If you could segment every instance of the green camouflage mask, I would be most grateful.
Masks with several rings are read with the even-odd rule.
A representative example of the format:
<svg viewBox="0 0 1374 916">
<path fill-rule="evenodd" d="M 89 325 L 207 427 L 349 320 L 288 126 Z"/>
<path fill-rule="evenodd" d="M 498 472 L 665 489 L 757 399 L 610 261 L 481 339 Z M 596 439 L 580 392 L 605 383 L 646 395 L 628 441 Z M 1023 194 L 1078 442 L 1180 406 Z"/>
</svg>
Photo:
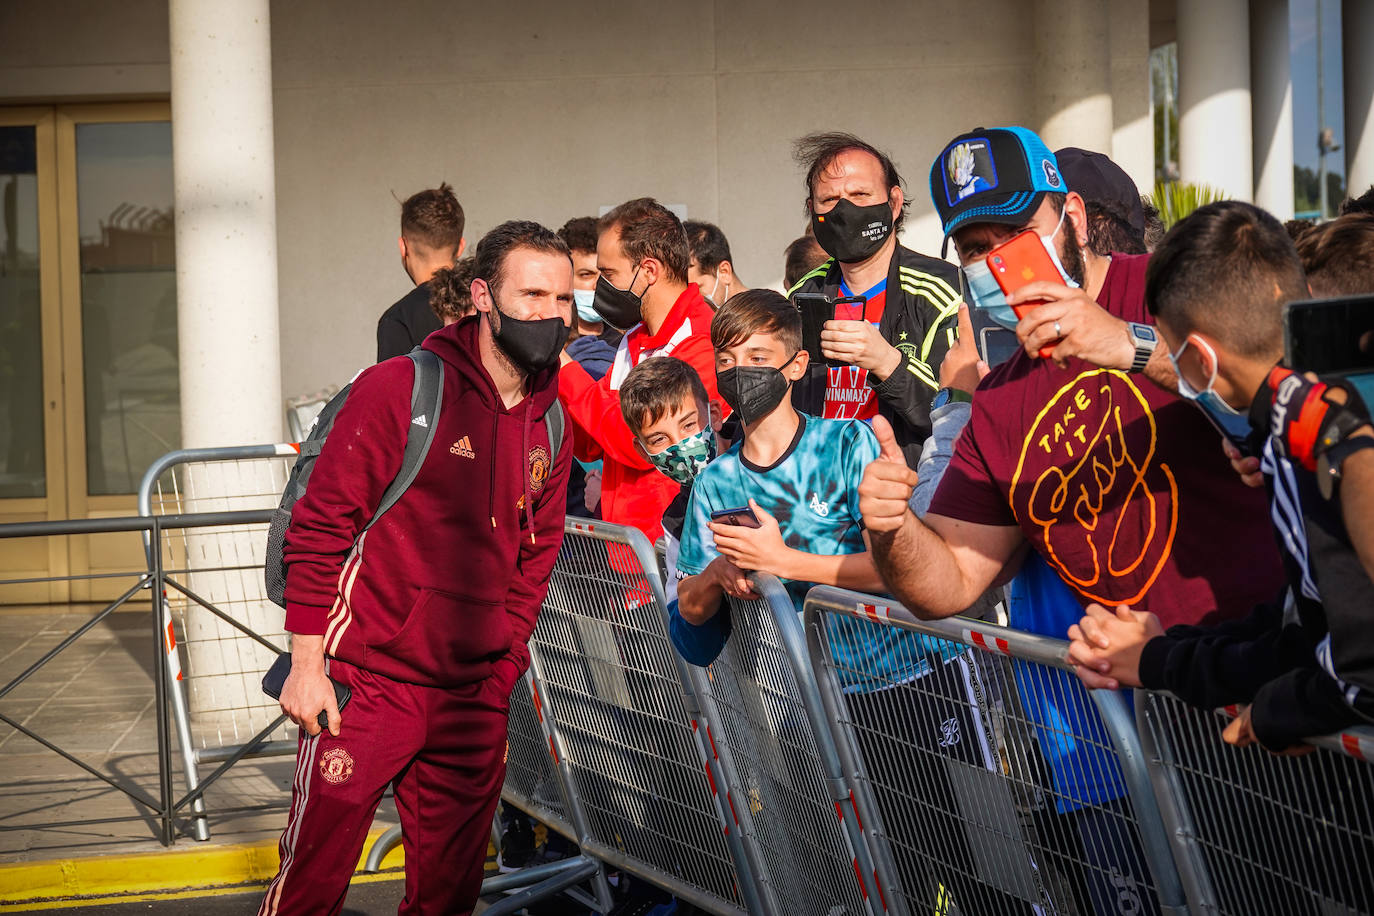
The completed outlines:
<svg viewBox="0 0 1374 916">
<path fill-rule="evenodd" d="M 701 471 L 715 455 L 715 443 L 712 428 L 706 425 L 702 430 L 675 443 L 658 453 L 647 456 L 651 464 L 664 475 L 681 485 L 690 485 Z"/>
</svg>

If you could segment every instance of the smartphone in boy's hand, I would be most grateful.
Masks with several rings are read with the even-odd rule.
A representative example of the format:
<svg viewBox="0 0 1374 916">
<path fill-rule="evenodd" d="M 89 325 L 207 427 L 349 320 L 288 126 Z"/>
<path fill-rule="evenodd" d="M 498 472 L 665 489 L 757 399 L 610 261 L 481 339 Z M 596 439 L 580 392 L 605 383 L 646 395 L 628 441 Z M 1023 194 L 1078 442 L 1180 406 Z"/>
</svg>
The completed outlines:
<svg viewBox="0 0 1374 916">
<path fill-rule="evenodd" d="M 726 509 L 711 513 L 710 518 L 711 522 L 757 529 L 761 527 L 761 523 L 751 508 L 746 506 L 740 508 Z"/>
</svg>

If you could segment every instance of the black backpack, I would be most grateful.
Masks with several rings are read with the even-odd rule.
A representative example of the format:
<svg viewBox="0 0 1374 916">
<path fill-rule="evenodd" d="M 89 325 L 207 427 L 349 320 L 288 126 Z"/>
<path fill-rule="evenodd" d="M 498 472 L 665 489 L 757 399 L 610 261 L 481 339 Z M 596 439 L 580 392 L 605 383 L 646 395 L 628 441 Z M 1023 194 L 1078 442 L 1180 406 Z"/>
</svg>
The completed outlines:
<svg viewBox="0 0 1374 916">
<path fill-rule="evenodd" d="M 442 360 L 433 352 L 417 347 L 407 355 L 416 365 L 411 397 L 411 421 L 400 471 L 384 493 L 377 509 L 362 531 L 367 530 L 398 501 L 417 476 L 432 443 L 441 406 L 444 374 Z M 292 468 L 280 502 L 269 524 L 265 563 L 265 582 L 268 599 L 285 608 L 286 566 L 283 557 L 285 535 L 290 524 L 294 505 L 306 491 L 312 471 L 337 416 L 344 404 L 351 388 L 351 383 L 337 393 L 323 408 L 300 446 L 299 455 Z M 556 401 L 545 417 L 551 446 L 551 465 L 555 461 L 563 436 L 564 419 L 561 404 Z"/>
</svg>

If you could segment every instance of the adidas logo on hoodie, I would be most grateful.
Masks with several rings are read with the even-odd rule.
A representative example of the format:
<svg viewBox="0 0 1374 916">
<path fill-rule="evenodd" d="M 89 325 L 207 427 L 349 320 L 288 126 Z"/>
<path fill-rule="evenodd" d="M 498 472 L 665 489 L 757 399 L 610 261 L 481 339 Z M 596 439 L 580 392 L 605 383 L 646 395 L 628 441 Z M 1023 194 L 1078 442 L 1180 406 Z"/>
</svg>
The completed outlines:
<svg viewBox="0 0 1374 916">
<path fill-rule="evenodd" d="M 451 454 L 461 457 L 471 459 L 475 458 L 475 453 L 472 448 L 469 436 L 464 436 L 452 445 L 449 450 Z"/>
</svg>

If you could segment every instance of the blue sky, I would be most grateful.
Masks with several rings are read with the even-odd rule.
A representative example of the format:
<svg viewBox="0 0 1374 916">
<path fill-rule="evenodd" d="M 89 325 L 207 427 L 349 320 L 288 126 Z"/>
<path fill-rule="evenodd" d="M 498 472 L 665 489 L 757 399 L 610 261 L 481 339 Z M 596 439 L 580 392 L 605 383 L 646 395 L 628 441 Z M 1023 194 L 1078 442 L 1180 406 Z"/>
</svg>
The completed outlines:
<svg viewBox="0 0 1374 916">
<path fill-rule="evenodd" d="M 1325 86 L 1325 125 L 1334 129 L 1336 142 L 1343 147 L 1345 142 L 1343 114 L 1340 0 L 1290 0 L 1290 27 L 1291 73 L 1293 91 L 1294 163 L 1316 171 L 1318 158 L 1316 141 L 1319 130 L 1317 112 L 1317 49 L 1316 36 L 1317 2 L 1322 3 Z M 1328 171 L 1344 174 L 1344 153 L 1339 151 L 1327 156 Z"/>
</svg>

